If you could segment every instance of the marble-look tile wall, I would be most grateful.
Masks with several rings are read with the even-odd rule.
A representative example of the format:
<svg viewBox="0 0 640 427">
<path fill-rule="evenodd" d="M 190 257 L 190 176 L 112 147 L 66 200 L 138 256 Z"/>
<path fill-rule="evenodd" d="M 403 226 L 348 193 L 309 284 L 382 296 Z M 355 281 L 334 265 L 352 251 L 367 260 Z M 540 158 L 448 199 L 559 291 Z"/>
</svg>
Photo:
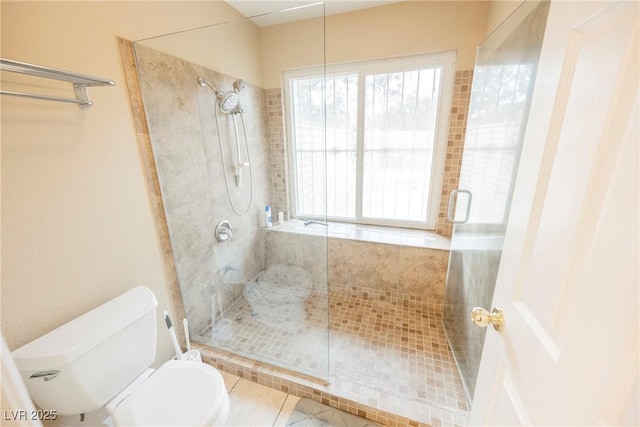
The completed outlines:
<svg viewBox="0 0 640 427">
<path fill-rule="evenodd" d="M 358 241 L 273 231 L 265 231 L 265 266 L 281 263 L 303 267 L 311 273 L 317 291 L 322 290 L 328 278 L 329 291 L 336 292 L 366 294 L 371 298 L 380 298 L 397 301 L 410 300 L 418 302 L 428 302 L 440 305 L 444 295 L 449 251 L 443 250 Z M 328 270 L 324 267 L 328 262 Z"/>
<path fill-rule="evenodd" d="M 249 203 L 251 182 L 248 168 L 244 168 L 241 186 L 236 188 L 232 165 L 237 154 L 232 116 L 218 112 L 221 140 L 219 145 L 216 121 L 216 96 L 210 88 L 203 88 L 196 82 L 200 75 L 221 91 L 230 90 L 235 79 L 150 48 L 136 44 L 136 54 L 140 80 L 166 216 L 176 269 L 186 315 L 195 329 L 206 326 L 212 319 L 212 311 L 228 303 L 240 294 L 243 283 L 262 270 L 262 255 L 258 230 L 264 223 L 264 205 L 269 203 L 269 157 L 267 139 L 266 101 L 264 90 L 247 84 L 245 89 L 239 94 L 244 113 L 253 177 L 253 199 L 247 214 L 239 217 L 232 210 L 227 194 L 224 175 L 226 171 L 232 201 L 241 213 Z M 215 239 L 215 225 L 222 220 L 230 220 L 235 238 L 221 243 Z M 226 170 L 222 168 L 221 154 L 224 155 Z M 241 124 L 240 117 L 236 117 L 240 130 Z"/>
<path fill-rule="evenodd" d="M 372 295 L 386 297 L 392 300 L 396 298 L 399 302 L 408 300 L 419 302 L 439 303 L 443 299 L 446 279 L 449 251 L 443 250 L 338 239 L 329 239 L 328 245 L 329 273 L 330 290 L 350 293 L 356 291 L 360 294 L 367 291 Z"/>
<path fill-rule="evenodd" d="M 323 236 L 314 236 L 279 232 L 266 229 L 262 232 L 264 248 L 263 250 L 264 256 L 264 265 L 266 270 L 273 265 L 280 264 L 301 267 L 310 273 L 314 291 L 320 293 L 326 293 L 327 289 L 327 238 Z"/>
<path fill-rule="evenodd" d="M 483 248 L 479 246 L 471 250 L 451 250 L 451 262 L 454 267 L 449 274 L 449 282 L 446 288 L 446 297 L 443 307 L 443 322 L 446 326 L 448 342 L 454 352 L 459 371 L 469 397 L 473 397 L 486 330 L 475 325 L 465 316 L 459 314 L 464 313 L 470 313 L 474 307 L 484 307 L 488 309 L 491 305 L 501 254 L 500 248 Z"/>
</svg>

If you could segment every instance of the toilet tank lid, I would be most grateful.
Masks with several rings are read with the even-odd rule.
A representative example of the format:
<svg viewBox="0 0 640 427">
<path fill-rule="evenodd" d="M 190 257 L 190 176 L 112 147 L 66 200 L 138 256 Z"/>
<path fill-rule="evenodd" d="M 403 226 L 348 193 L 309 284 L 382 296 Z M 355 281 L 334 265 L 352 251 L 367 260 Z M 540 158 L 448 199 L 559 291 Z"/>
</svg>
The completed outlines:
<svg viewBox="0 0 640 427">
<path fill-rule="evenodd" d="M 151 311 L 157 306 L 157 301 L 152 291 L 145 287 L 138 286 L 82 315 L 25 345 L 11 353 L 20 371 L 34 371 L 46 369 L 52 369 L 66 365 L 84 353 L 120 331 L 129 324 Z"/>
</svg>

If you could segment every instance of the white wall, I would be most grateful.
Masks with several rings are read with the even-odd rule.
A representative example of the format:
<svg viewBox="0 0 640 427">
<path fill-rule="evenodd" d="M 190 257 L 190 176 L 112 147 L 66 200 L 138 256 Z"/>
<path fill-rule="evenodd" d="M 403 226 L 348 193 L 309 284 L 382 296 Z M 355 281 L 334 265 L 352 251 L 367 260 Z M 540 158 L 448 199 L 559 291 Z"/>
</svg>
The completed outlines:
<svg viewBox="0 0 640 427">
<path fill-rule="evenodd" d="M 524 2 L 524 0 L 495 0 L 490 2 L 487 17 L 487 21 L 485 33 L 487 36 L 493 32 L 508 16 Z"/>
<path fill-rule="evenodd" d="M 258 87 L 263 87 L 262 59 L 260 37 L 260 28 L 248 19 L 241 19 L 221 24 L 143 41 L 142 44 L 223 74 L 231 76 L 235 79 L 239 78 Z"/>
<path fill-rule="evenodd" d="M 453 50 L 457 51 L 456 70 L 468 70 L 474 68 L 476 48 L 485 36 L 487 14 L 490 3 L 483 1 L 404 1 L 398 3 L 336 15 L 327 16 L 324 24 L 320 18 L 262 28 L 262 52 L 265 89 L 280 87 L 281 71 L 285 69 L 321 64 L 324 59 L 323 46 L 326 46 L 326 63 L 335 63 L 375 59 Z"/>
<path fill-rule="evenodd" d="M 84 112 L 74 105 L 2 97 L 2 332 L 12 350 L 133 287 L 142 284 L 152 289 L 159 301 L 159 311 L 172 308 L 144 180 L 116 37 L 135 40 L 237 18 L 239 13 L 222 2 L 28 2 L 2 2 L 1 31 L 3 57 L 106 77 L 116 81 L 117 86 L 88 89 L 95 106 Z M 165 327 L 159 322 L 159 360 L 169 359 L 172 353 Z M 3 88 L 8 89 L 15 76 L 4 72 Z M 47 81 L 38 81 L 35 91 L 55 85 Z"/>
</svg>

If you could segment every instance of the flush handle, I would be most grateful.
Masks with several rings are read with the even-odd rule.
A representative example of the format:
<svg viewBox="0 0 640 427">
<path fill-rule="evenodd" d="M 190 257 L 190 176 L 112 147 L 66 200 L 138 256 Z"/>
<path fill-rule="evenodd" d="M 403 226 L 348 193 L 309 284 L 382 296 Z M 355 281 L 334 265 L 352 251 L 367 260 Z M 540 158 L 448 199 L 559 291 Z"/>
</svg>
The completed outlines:
<svg viewBox="0 0 640 427">
<path fill-rule="evenodd" d="M 490 323 L 494 328 L 495 330 L 499 332 L 503 331 L 504 327 L 504 314 L 502 309 L 498 308 L 493 308 L 491 314 L 483 308 L 479 307 L 474 307 L 471 312 L 471 321 L 478 326 L 483 327 L 487 327 Z"/>
<path fill-rule="evenodd" d="M 51 371 L 47 371 L 39 372 L 35 373 L 30 376 L 30 379 L 37 379 L 42 378 L 46 382 L 50 381 L 54 379 L 60 374 L 60 370 L 49 370 Z"/>
</svg>

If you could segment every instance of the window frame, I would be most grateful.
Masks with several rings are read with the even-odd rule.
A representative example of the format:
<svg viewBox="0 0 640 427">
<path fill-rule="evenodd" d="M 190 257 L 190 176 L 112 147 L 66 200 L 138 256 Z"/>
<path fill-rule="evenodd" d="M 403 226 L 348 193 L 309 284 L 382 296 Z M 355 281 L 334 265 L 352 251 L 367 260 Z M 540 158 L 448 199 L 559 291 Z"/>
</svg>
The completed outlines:
<svg viewBox="0 0 640 427">
<path fill-rule="evenodd" d="M 386 59 L 349 62 L 284 70 L 282 76 L 284 119 L 286 123 L 286 147 L 288 160 L 290 187 L 291 218 L 317 219 L 360 224 L 431 230 L 436 229 L 440 207 L 446 157 L 455 73 L 456 51 L 441 52 L 390 58 Z M 434 145 L 431 168 L 430 185 L 428 192 L 428 201 L 427 216 L 424 221 L 394 220 L 366 217 L 362 217 L 364 153 L 364 140 L 366 81 L 367 76 L 383 73 L 404 72 L 437 66 L 442 68 L 441 84 L 439 93 L 438 108 L 434 137 Z M 299 214 L 298 209 L 298 200 L 297 159 L 295 147 L 294 114 L 291 84 L 293 80 L 308 78 L 322 78 L 325 83 L 328 76 L 341 75 L 358 73 L 358 95 L 356 135 L 356 199 L 355 218 L 328 216 L 326 212 L 326 178 L 323 183 L 325 198 L 325 215 Z M 326 141 L 326 95 L 325 93 L 323 114 L 325 141 Z M 325 143 L 324 162 L 326 175 L 326 142 Z M 327 86 L 323 83 L 323 93 Z"/>
</svg>

